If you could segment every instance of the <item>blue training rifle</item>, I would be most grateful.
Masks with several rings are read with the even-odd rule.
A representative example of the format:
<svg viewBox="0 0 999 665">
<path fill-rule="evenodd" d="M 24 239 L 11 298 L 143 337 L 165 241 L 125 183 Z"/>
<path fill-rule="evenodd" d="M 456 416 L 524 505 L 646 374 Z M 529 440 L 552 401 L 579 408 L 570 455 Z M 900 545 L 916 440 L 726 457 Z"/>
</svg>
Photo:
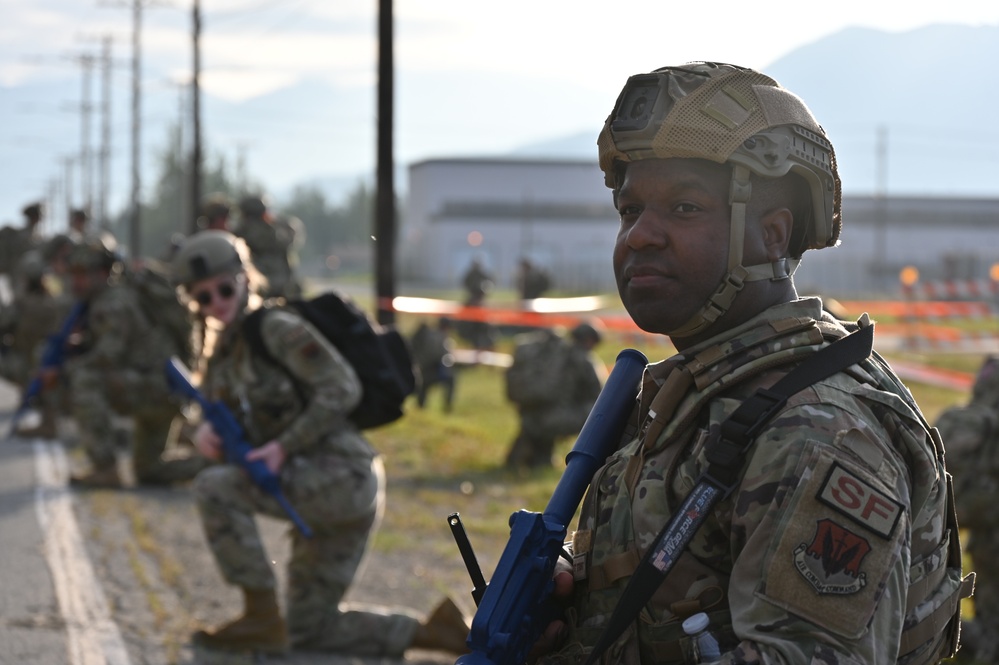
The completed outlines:
<svg viewBox="0 0 999 665">
<path fill-rule="evenodd" d="M 526 662 L 528 653 L 550 621 L 559 616 L 551 596 L 554 586 L 553 574 L 564 545 L 569 525 L 594 474 L 618 445 L 634 405 L 647 358 L 637 350 L 626 349 L 621 352 L 572 449 L 566 457 L 566 468 L 543 513 L 520 510 L 510 517 L 511 535 L 490 582 L 481 590 L 481 576 L 476 563 L 470 566 L 478 606 L 467 643 L 472 652 L 458 658 L 455 665 L 521 665 Z M 467 565 L 475 561 L 467 544 L 462 542 L 463 530 L 456 528 L 457 514 L 453 513 L 448 519 Z"/>
<path fill-rule="evenodd" d="M 222 439 L 224 456 L 227 463 L 235 464 L 243 468 L 250 478 L 260 489 L 274 498 L 303 535 L 308 538 L 312 536 L 312 531 L 291 505 L 283 493 L 280 483 L 280 477 L 269 469 L 263 460 L 249 461 L 245 457 L 253 448 L 247 441 L 242 427 L 230 411 L 223 403 L 210 401 L 192 384 L 188 370 L 178 358 L 174 357 L 166 362 L 166 375 L 171 390 L 192 400 L 200 405 L 204 418 L 210 422 L 215 432 Z"/>
</svg>

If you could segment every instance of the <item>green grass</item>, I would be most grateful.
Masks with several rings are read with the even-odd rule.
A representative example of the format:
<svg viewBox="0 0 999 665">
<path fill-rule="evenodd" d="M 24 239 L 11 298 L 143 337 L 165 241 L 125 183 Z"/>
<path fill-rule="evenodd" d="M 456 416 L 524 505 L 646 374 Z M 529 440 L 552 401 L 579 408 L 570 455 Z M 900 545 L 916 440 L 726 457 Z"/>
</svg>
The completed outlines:
<svg viewBox="0 0 999 665">
<path fill-rule="evenodd" d="M 414 399 L 407 402 L 407 415 L 394 424 L 366 433 L 375 447 L 384 454 L 390 491 L 388 510 L 376 546 L 390 548 L 422 533 L 435 533 L 446 527 L 445 516 L 454 511 L 461 511 L 467 528 L 494 538 L 489 547 L 501 547 L 508 533 L 507 519 L 512 512 L 521 508 L 542 511 L 564 467 L 560 461 L 572 445 L 571 438 L 560 442 L 554 468 L 517 473 L 502 468 L 502 461 L 519 425 L 515 409 L 505 400 L 502 368 L 480 366 L 458 369 L 453 412 L 443 413 L 439 394 L 431 392 L 426 409 L 417 409 Z M 967 400 L 967 393 L 910 382 L 909 386 L 931 423 L 945 407 Z M 958 356 L 929 357 L 900 354 L 895 357 L 968 371 L 976 369 L 982 357 Z M 634 339 L 610 336 L 599 349 L 599 354 L 609 365 L 622 348 L 633 345 Z M 651 360 L 659 360 L 674 352 L 668 343 L 643 338 L 638 346 Z M 393 509 L 403 502 L 413 509 L 402 511 Z M 509 340 L 504 340 L 499 350 L 509 350 Z"/>
</svg>

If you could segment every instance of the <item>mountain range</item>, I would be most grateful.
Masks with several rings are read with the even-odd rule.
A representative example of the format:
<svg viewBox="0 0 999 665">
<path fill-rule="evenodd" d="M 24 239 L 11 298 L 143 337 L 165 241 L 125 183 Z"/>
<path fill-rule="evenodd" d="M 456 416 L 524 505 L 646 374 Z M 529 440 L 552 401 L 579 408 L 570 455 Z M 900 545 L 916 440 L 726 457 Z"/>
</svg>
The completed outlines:
<svg viewBox="0 0 999 665">
<path fill-rule="evenodd" d="M 992 117 L 999 104 L 999 87 L 991 64 L 999 60 L 999 26 L 934 25 L 893 34 L 866 28 L 847 28 L 790 52 L 762 70 L 805 99 L 834 142 L 846 194 L 999 197 L 999 134 Z M 564 85 L 553 72 L 529 78 L 467 72 L 400 72 L 396 75 L 395 138 L 398 190 L 405 192 L 405 167 L 416 160 L 462 156 L 596 159 L 595 138 L 617 92 Z M 302 80 L 286 88 L 237 103 L 203 95 L 203 124 L 210 157 L 243 164 L 249 177 L 262 183 L 279 203 L 297 185 L 318 185 L 335 201 L 362 181 L 371 182 L 374 170 L 376 99 L 374 87 L 341 88 L 319 80 Z M 80 90 L 63 82 L 0 87 L 0 144 L 5 155 L 0 171 L 0 220 L 12 217 L 29 198 L 39 196 L 67 171 L 66 158 L 81 149 L 80 116 L 68 117 Z M 171 139 L 168 130 L 187 109 L 175 86 L 146 82 L 143 99 L 143 192 L 150 192 L 156 181 L 157 161 Z M 112 203 L 120 208 L 129 192 L 130 92 L 126 75 L 116 75 L 112 96 Z M 99 143 L 99 117 L 92 117 L 91 146 Z"/>
</svg>

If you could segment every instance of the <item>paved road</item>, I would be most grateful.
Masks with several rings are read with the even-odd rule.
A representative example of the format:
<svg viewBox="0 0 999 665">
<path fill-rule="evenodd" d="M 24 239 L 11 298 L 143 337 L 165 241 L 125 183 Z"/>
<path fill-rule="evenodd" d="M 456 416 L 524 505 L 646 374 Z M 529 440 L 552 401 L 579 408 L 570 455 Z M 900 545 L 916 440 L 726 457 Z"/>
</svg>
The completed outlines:
<svg viewBox="0 0 999 665">
<path fill-rule="evenodd" d="M 196 511 L 187 488 L 76 492 L 64 486 L 70 468 L 81 463 L 80 451 L 61 441 L 15 439 L 0 439 L 0 627 L 0 665 L 232 665 L 264 662 L 262 656 L 197 652 L 190 646 L 189 635 L 195 628 L 228 620 L 240 609 L 239 593 L 222 581 L 204 541 Z M 348 601 L 372 604 L 395 604 L 423 612 L 440 599 L 443 582 L 428 578 L 423 571 L 434 569 L 439 556 L 431 552 L 398 554 L 374 552 Z M 283 563 L 289 554 L 285 523 L 261 517 L 260 524 L 280 585 L 284 585 Z M 396 665 L 401 661 L 339 657 L 328 654 L 296 653 L 273 661 L 288 665 Z M 450 665 L 456 658 L 446 654 L 412 651 L 407 654 L 406 665 Z M 0 433 L 7 433 L 15 396 L 8 385 L 0 382 Z"/>
</svg>

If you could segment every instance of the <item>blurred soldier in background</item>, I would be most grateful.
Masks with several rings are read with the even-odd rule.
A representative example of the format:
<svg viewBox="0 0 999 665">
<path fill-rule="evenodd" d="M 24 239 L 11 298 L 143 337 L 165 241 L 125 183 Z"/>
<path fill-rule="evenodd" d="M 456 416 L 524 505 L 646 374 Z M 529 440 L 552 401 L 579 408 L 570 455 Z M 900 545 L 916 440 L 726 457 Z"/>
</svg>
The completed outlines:
<svg viewBox="0 0 999 665">
<path fill-rule="evenodd" d="M 450 318 L 441 316 L 436 327 L 432 327 L 425 321 L 421 322 L 410 340 L 413 359 L 420 372 L 420 382 L 416 397 L 418 406 L 424 408 L 429 389 L 437 384 L 443 392 L 443 407 L 445 412 L 452 411 L 455 382 L 455 360 L 452 352 L 456 343 L 451 335 L 453 324 Z"/>
<path fill-rule="evenodd" d="M 506 463 L 508 467 L 534 467 L 550 465 L 557 438 L 578 435 L 607 377 L 606 367 L 593 351 L 603 338 L 595 323 L 581 323 L 570 331 L 570 342 L 548 329 L 519 335 L 512 365 L 506 373 L 506 392 L 508 399 L 517 406 L 520 419 L 520 429 L 507 454 Z"/>
<path fill-rule="evenodd" d="M 302 293 L 302 287 L 294 268 L 297 264 L 296 247 L 296 236 L 301 232 L 287 217 L 274 217 L 261 196 L 251 195 L 243 198 L 239 204 L 240 218 L 238 224 L 233 230 L 236 235 L 243 238 L 250 250 L 253 263 L 266 279 L 268 284 L 264 297 L 283 297 L 290 298 L 299 297 Z"/>
<path fill-rule="evenodd" d="M 45 280 L 45 262 L 39 250 L 32 250 L 25 255 L 17 269 L 18 281 L 13 302 L 7 305 L 0 304 L 0 345 L 0 376 L 15 384 L 23 393 L 37 370 L 48 337 L 58 330 L 68 311 L 50 292 Z M 42 421 L 34 428 L 20 429 L 18 435 L 56 438 L 59 396 L 58 391 L 52 389 L 43 391 L 39 397 L 39 409 Z"/>
<path fill-rule="evenodd" d="M 231 209 L 231 203 L 228 197 L 223 193 L 215 193 L 206 197 L 202 209 L 202 214 L 197 221 L 197 226 L 198 230 L 214 230 L 229 231 L 229 225 Z"/>
<path fill-rule="evenodd" d="M 115 251 L 98 240 L 73 247 L 69 259 L 74 296 L 89 304 L 74 354 L 66 362 L 65 371 L 68 377 L 73 415 L 79 428 L 81 444 L 92 466 L 87 474 L 71 476 L 70 485 L 83 488 L 118 488 L 123 485 L 117 464 L 113 421 L 114 415 L 127 416 L 133 421 L 132 462 L 136 481 L 140 484 L 167 484 L 192 478 L 206 464 L 200 457 L 164 459 L 173 421 L 180 413 L 179 404 L 171 398 L 164 369 L 167 360 L 179 350 L 169 331 L 151 321 L 140 299 L 140 292 L 126 283 L 123 263 Z"/>
<path fill-rule="evenodd" d="M 470 306 L 481 306 L 484 302 L 485 298 L 494 286 L 494 280 L 492 275 L 485 267 L 483 260 L 479 257 L 475 257 L 462 277 L 462 285 L 466 292 L 465 305 Z"/>
<path fill-rule="evenodd" d="M 954 477 L 954 489 L 960 526 L 971 531 L 965 550 L 972 560 L 977 577 L 973 599 L 975 611 L 974 620 L 963 623 L 960 659 L 966 661 L 968 656 L 979 663 L 994 663 L 999 661 L 999 513 L 996 509 L 996 502 L 999 497 L 999 357 L 988 357 L 984 362 L 973 385 L 971 399 L 967 405 L 950 407 L 943 412 L 936 423 L 946 449 L 948 469 Z"/>
<path fill-rule="evenodd" d="M 85 210 L 81 209 L 73 209 L 70 213 L 68 224 L 69 228 L 69 236 L 75 243 L 80 243 L 89 237 L 89 231 L 88 226 L 89 216 Z"/>
<path fill-rule="evenodd" d="M 551 288 L 551 279 L 549 273 L 536 264 L 529 257 L 522 257 L 519 262 L 516 278 L 516 286 L 521 300 L 532 300 L 540 297 Z"/>
<path fill-rule="evenodd" d="M 37 248 L 42 242 L 39 226 L 44 216 L 44 209 L 42 203 L 32 203 L 23 208 L 22 213 L 25 219 L 24 226 L 19 228 L 8 226 L 0 228 L 0 301 L 5 297 L 10 297 L 15 279 L 14 275 L 21 260 L 29 250 Z"/>
<path fill-rule="evenodd" d="M 462 277 L 462 286 L 466 293 L 465 305 L 469 307 L 481 307 L 484 303 L 486 297 L 492 290 L 494 286 L 494 279 L 491 273 L 486 269 L 484 259 L 476 255 Z M 488 321 L 468 320 L 462 320 L 458 322 L 457 332 L 477 349 L 491 349 L 494 345 L 496 337 L 496 331 Z"/>
</svg>

